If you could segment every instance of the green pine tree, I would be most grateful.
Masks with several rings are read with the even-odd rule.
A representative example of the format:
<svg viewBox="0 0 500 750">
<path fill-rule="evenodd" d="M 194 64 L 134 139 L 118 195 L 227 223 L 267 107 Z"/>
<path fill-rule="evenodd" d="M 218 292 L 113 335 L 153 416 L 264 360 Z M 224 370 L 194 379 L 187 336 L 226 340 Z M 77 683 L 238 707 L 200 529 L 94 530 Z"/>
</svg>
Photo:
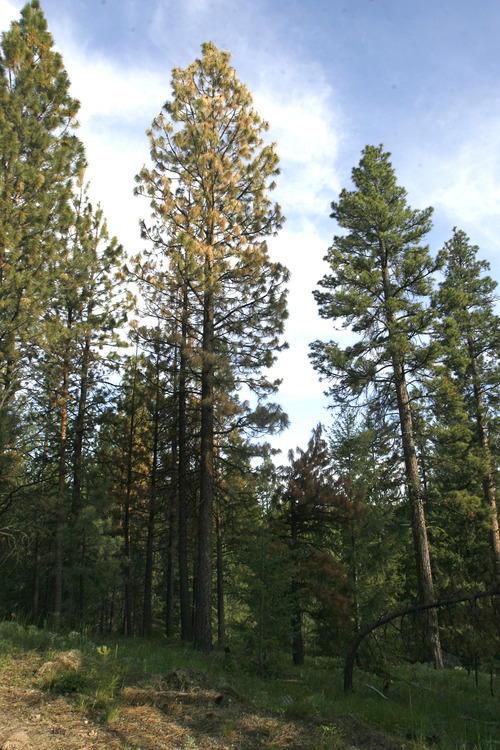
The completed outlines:
<svg viewBox="0 0 500 750">
<path fill-rule="evenodd" d="M 475 494 L 481 494 L 490 519 L 490 543 L 495 575 L 500 577 L 500 536 L 494 477 L 494 463 L 490 446 L 489 424 L 491 417 L 497 414 L 500 395 L 500 370 L 498 364 L 498 353 L 500 345 L 500 319 L 494 312 L 496 282 L 485 273 L 489 268 L 489 263 L 477 259 L 478 247 L 471 244 L 467 234 L 454 228 L 453 236 L 444 246 L 446 262 L 443 279 L 434 298 L 434 304 L 440 316 L 436 324 L 436 333 L 442 348 L 439 388 L 444 389 L 460 418 L 453 419 L 451 426 L 448 416 L 443 437 L 451 438 L 450 430 L 456 432 L 461 427 L 459 438 L 462 446 L 462 458 L 471 470 L 468 478 L 455 477 L 456 489 L 466 490 L 465 481 L 477 481 Z M 456 436 L 453 441 L 456 466 L 457 449 Z"/>
<path fill-rule="evenodd" d="M 314 292 L 322 317 L 342 321 L 342 326 L 350 329 L 357 339 L 354 344 L 343 347 L 334 342 L 313 342 L 312 347 L 313 365 L 330 384 L 329 390 L 335 401 L 388 399 L 393 402 L 399 416 L 402 450 L 413 534 L 420 604 L 429 604 L 435 600 L 420 475 L 417 459 L 411 404 L 407 385 L 428 363 L 432 355 L 429 347 L 421 344 L 421 336 L 430 329 L 431 313 L 424 303 L 431 290 L 430 277 L 436 266 L 422 240 L 431 227 L 431 208 L 418 212 L 407 205 L 405 190 L 397 184 L 393 168 L 383 147 L 366 146 L 359 165 L 352 172 L 354 191 L 342 190 L 339 201 L 332 203 L 332 216 L 347 233 L 335 237 L 326 257 L 331 270 L 320 282 L 323 290 Z M 430 610 L 425 633 L 427 651 L 438 668 L 442 665 L 436 610 Z"/>
<path fill-rule="evenodd" d="M 79 103 L 69 95 L 70 82 L 64 69 L 61 56 L 53 50 L 53 40 L 38 0 L 33 0 L 22 9 L 21 16 L 2 37 L 0 52 L 0 364 L 0 405 L 6 406 L 12 401 L 19 386 L 23 362 L 36 335 L 33 330 L 50 294 L 50 279 L 47 274 L 47 262 L 58 252 L 60 235 L 65 233 L 73 190 L 72 180 L 82 169 L 84 158 L 82 145 L 74 133 Z"/>
</svg>

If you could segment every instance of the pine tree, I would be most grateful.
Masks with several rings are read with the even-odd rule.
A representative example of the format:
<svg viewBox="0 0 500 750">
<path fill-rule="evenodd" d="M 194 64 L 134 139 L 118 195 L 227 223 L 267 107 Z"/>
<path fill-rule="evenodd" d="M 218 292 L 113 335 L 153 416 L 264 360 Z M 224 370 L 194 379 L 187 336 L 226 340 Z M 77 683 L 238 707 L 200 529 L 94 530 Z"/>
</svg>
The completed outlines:
<svg viewBox="0 0 500 750">
<path fill-rule="evenodd" d="M 472 245 L 465 232 L 454 229 L 452 238 L 443 246 L 446 260 L 443 279 L 433 301 L 440 317 L 436 324 L 436 332 L 442 348 L 440 382 L 442 391 L 446 382 L 448 401 L 452 401 L 461 419 L 447 420 L 446 435 L 450 437 L 450 428 L 456 431 L 462 424 L 461 439 L 469 469 L 474 462 L 479 469 L 479 477 L 485 506 L 490 516 L 490 542 L 495 575 L 500 577 L 500 534 L 493 472 L 494 467 L 490 446 L 489 423 L 491 413 L 496 414 L 500 395 L 500 370 L 498 366 L 498 352 L 500 344 L 500 319 L 494 312 L 496 282 L 484 273 L 489 269 L 489 263 L 477 259 L 478 247 Z M 456 438 L 453 442 L 456 449 Z"/>
<path fill-rule="evenodd" d="M 38 0 L 33 0 L 22 9 L 21 16 L 2 37 L 0 57 L 0 249 L 0 406 L 6 407 L 12 400 L 19 386 L 23 360 L 29 353 L 29 346 L 34 337 L 33 328 L 50 295 L 50 279 L 47 274 L 47 262 L 57 253 L 60 234 L 65 234 L 72 191 L 72 178 L 82 170 L 84 158 L 82 144 L 74 134 L 79 103 L 69 95 L 69 80 L 63 66 L 61 56 L 53 50 L 53 41 Z"/>
<path fill-rule="evenodd" d="M 411 540 L 406 519 L 401 514 L 401 488 L 404 484 L 404 476 L 392 420 L 379 411 L 374 414 L 369 409 L 361 415 L 359 409 L 350 407 L 337 410 L 334 423 L 329 433 L 329 445 L 332 464 L 336 473 L 348 480 L 353 490 L 363 496 L 363 503 L 370 512 L 362 524 L 350 523 L 343 551 L 342 561 L 349 574 L 350 591 L 353 601 L 355 630 L 359 631 L 363 624 L 376 619 L 380 614 L 396 608 L 405 594 L 405 551 Z"/>
<path fill-rule="evenodd" d="M 202 45 L 202 56 L 184 70 L 173 69 L 173 97 L 155 120 L 149 133 L 153 166 L 142 170 L 138 178 L 138 192 L 150 197 L 154 220 L 152 228 L 144 227 L 144 233 L 153 239 L 155 251 L 161 250 L 168 259 L 168 267 L 179 289 L 190 296 L 190 328 L 194 335 L 194 353 L 189 365 L 198 371 L 200 387 L 201 440 L 199 523 L 195 619 L 195 647 L 211 650 L 212 536 L 214 485 L 215 430 L 214 426 L 215 398 L 244 386 L 262 400 L 277 388 L 262 375 L 262 369 L 270 367 L 274 361 L 286 312 L 283 284 L 287 277 L 286 269 L 269 259 L 265 238 L 277 231 L 283 221 L 278 207 L 270 202 L 266 192 L 273 188 L 278 162 L 273 145 L 265 145 L 261 136 L 267 127 L 252 108 L 251 96 L 246 87 L 238 81 L 228 52 L 220 51 L 211 42 Z M 261 428 L 264 409 L 256 409 L 256 418 Z M 272 424 L 276 410 L 266 420 Z"/>
<path fill-rule="evenodd" d="M 332 203 L 332 216 L 347 233 L 335 237 L 326 259 L 332 271 L 319 282 L 325 291 L 314 291 L 322 318 L 342 319 L 342 325 L 358 335 L 356 342 L 343 348 L 334 342 L 316 342 L 312 344 L 314 366 L 330 384 L 330 393 L 337 402 L 350 398 L 391 399 L 397 403 L 414 542 L 420 604 L 435 602 L 422 491 L 416 452 L 411 403 L 408 394 L 409 382 L 428 362 L 432 354 L 430 347 L 419 343 L 430 327 L 431 315 L 423 300 L 431 291 L 430 276 L 436 267 L 422 241 L 431 226 L 431 208 L 416 212 L 407 205 L 405 190 L 397 185 L 393 167 L 382 147 L 366 146 L 359 165 L 351 173 L 356 190 L 342 190 L 339 201 Z M 426 630 L 426 647 L 437 668 L 442 666 L 436 610 L 430 610 Z"/>
<path fill-rule="evenodd" d="M 289 454 L 290 465 L 282 470 L 282 486 L 277 490 L 275 498 L 276 514 L 275 533 L 288 548 L 289 559 L 292 613 L 292 653 L 294 664 L 302 664 L 304 660 L 303 613 L 314 598 L 322 604 L 322 615 L 329 614 L 330 619 L 346 619 L 347 601 L 346 575 L 338 557 L 333 554 L 335 531 L 361 523 L 366 514 L 355 492 L 351 498 L 348 487 L 342 478 L 334 479 L 327 443 L 322 439 L 322 430 L 320 424 L 313 432 L 306 451 L 298 449 L 296 456 L 292 450 Z"/>
<path fill-rule="evenodd" d="M 38 321 L 51 293 L 50 260 L 57 253 L 59 238 L 66 231 L 68 207 L 72 194 L 72 179 L 83 166 L 83 147 L 73 132 L 79 103 L 69 96 L 69 83 L 60 55 L 53 50 L 53 42 L 38 0 L 33 0 L 22 9 L 21 16 L 2 36 L 0 47 L 0 407 L 0 502 L 9 504 L 22 483 L 23 468 L 18 449 L 20 405 L 14 402 L 26 376 L 25 369 L 33 354 L 33 345 L 37 338 Z"/>
</svg>

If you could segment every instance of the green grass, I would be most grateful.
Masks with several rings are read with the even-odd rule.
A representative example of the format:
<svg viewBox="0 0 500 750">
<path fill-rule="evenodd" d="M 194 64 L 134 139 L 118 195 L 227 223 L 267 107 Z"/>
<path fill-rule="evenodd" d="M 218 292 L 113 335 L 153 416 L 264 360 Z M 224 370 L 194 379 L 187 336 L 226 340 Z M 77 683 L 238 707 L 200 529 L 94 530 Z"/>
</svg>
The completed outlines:
<svg viewBox="0 0 500 750">
<path fill-rule="evenodd" d="M 82 708 L 91 707 L 100 710 L 110 722 L 119 712 L 121 686 L 127 678 L 139 681 L 155 674 L 167 674 L 175 668 L 202 670 L 214 685 L 228 685 L 260 706 L 291 718 L 315 716 L 325 728 L 318 747 L 336 747 L 333 727 L 335 716 L 349 714 L 371 726 L 414 742 L 421 747 L 437 747 L 443 750 L 500 750 L 500 685 L 497 677 L 493 678 L 494 697 L 490 693 L 490 675 L 480 673 L 477 687 L 474 676 L 459 668 L 438 672 L 426 665 L 389 664 L 383 678 L 356 669 L 354 690 L 346 696 L 342 690 L 342 663 L 338 660 L 322 658 L 306 660 L 304 667 L 294 669 L 287 655 L 276 659 L 267 676 L 244 654 L 215 653 L 205 656 L 164 638 L 147 640 L 136 638 L 94 642 L 87 636 L 76 633 L 61 635 L 11 622 L 0 623 L 0 657 L 33 650 L 40 651 L 49 658 L 56 652 L 77 648 L 85 655 L 84 668 L 81 672 L 61 673 L 48 685 L 49 689 L 77 694 Z"/>
</svg>

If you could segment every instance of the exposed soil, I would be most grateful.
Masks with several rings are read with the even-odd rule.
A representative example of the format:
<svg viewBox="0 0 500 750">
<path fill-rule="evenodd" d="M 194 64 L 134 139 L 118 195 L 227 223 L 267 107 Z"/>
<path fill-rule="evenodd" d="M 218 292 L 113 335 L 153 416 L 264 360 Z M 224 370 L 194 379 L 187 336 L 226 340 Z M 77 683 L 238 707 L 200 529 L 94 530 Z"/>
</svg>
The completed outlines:
<svg viewBox="0 0 500 750">
<path fill-rule="evenodd" d="M 321 726 L 327 724 L 330 732 L 343 738 L 334 746 L 348 750 L 399 750 L 406 745 L 364 725 L 350 716 L 341 716 L 325 721 L 294 720 L 262 711 L 227 687 L 215 688 L 209 684 L 204 674 L 195 670 L 176 670 L 167 675 L 157 675 L 146 682 L 137 680 L 123 688 L 115 717 L 107 722 L 101 712 L 85 709 L 76 694 L 58 695 L 43 687 L 41 677 L 61 669 L 77 671 L 84 668 L 79 651 L 56 655 L 50 664 L 44 664 L 41 656 L 33 653 L 8 660 L 1 669 L 0 694 L 0 750 L 94 750 L 105 748 L 112 750 L 182 750 L 189 748 L 203 750 L 253 750 L 257 748 L 300 750 L 334 747 L 322 739 Z"/>
</svg>

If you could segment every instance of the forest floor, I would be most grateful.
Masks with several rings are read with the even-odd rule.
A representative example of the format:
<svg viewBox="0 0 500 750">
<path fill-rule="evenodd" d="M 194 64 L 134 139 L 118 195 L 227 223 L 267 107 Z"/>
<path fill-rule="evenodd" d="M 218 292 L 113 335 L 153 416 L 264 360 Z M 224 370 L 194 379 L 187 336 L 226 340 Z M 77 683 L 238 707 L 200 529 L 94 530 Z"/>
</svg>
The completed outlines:
<svg viewBox="0 0 500 750">
<path fill-rule="evenodd" d="M 203 750 L 253 750 L 257 748 L 299 750 L 398 750 L 412 747 L 412 743 L 393 738 L 363 724 L 352 716 L 344 715 L 322 719 L 292 718 L 263 711 L 227 686 L 218 688 L 210 684 L 204 673 L 193 669 L 176 669 L 168 674 L 134 678 L 131 674 L 109 702 L 91 701 L 85 691 L 79 692 L 75 689 L 85 684 L 85 671 L 88 667 L 79 651 L 55 654 L 47 665 L 46 657 L 35 651 L 3 655 L 0 667 L 0 750 L 95 750 L 103 748 L 114 750 L 177 750 L 189 748 Z M 65 685 L 71 692 L 63 692 Z"/>
</svg>

